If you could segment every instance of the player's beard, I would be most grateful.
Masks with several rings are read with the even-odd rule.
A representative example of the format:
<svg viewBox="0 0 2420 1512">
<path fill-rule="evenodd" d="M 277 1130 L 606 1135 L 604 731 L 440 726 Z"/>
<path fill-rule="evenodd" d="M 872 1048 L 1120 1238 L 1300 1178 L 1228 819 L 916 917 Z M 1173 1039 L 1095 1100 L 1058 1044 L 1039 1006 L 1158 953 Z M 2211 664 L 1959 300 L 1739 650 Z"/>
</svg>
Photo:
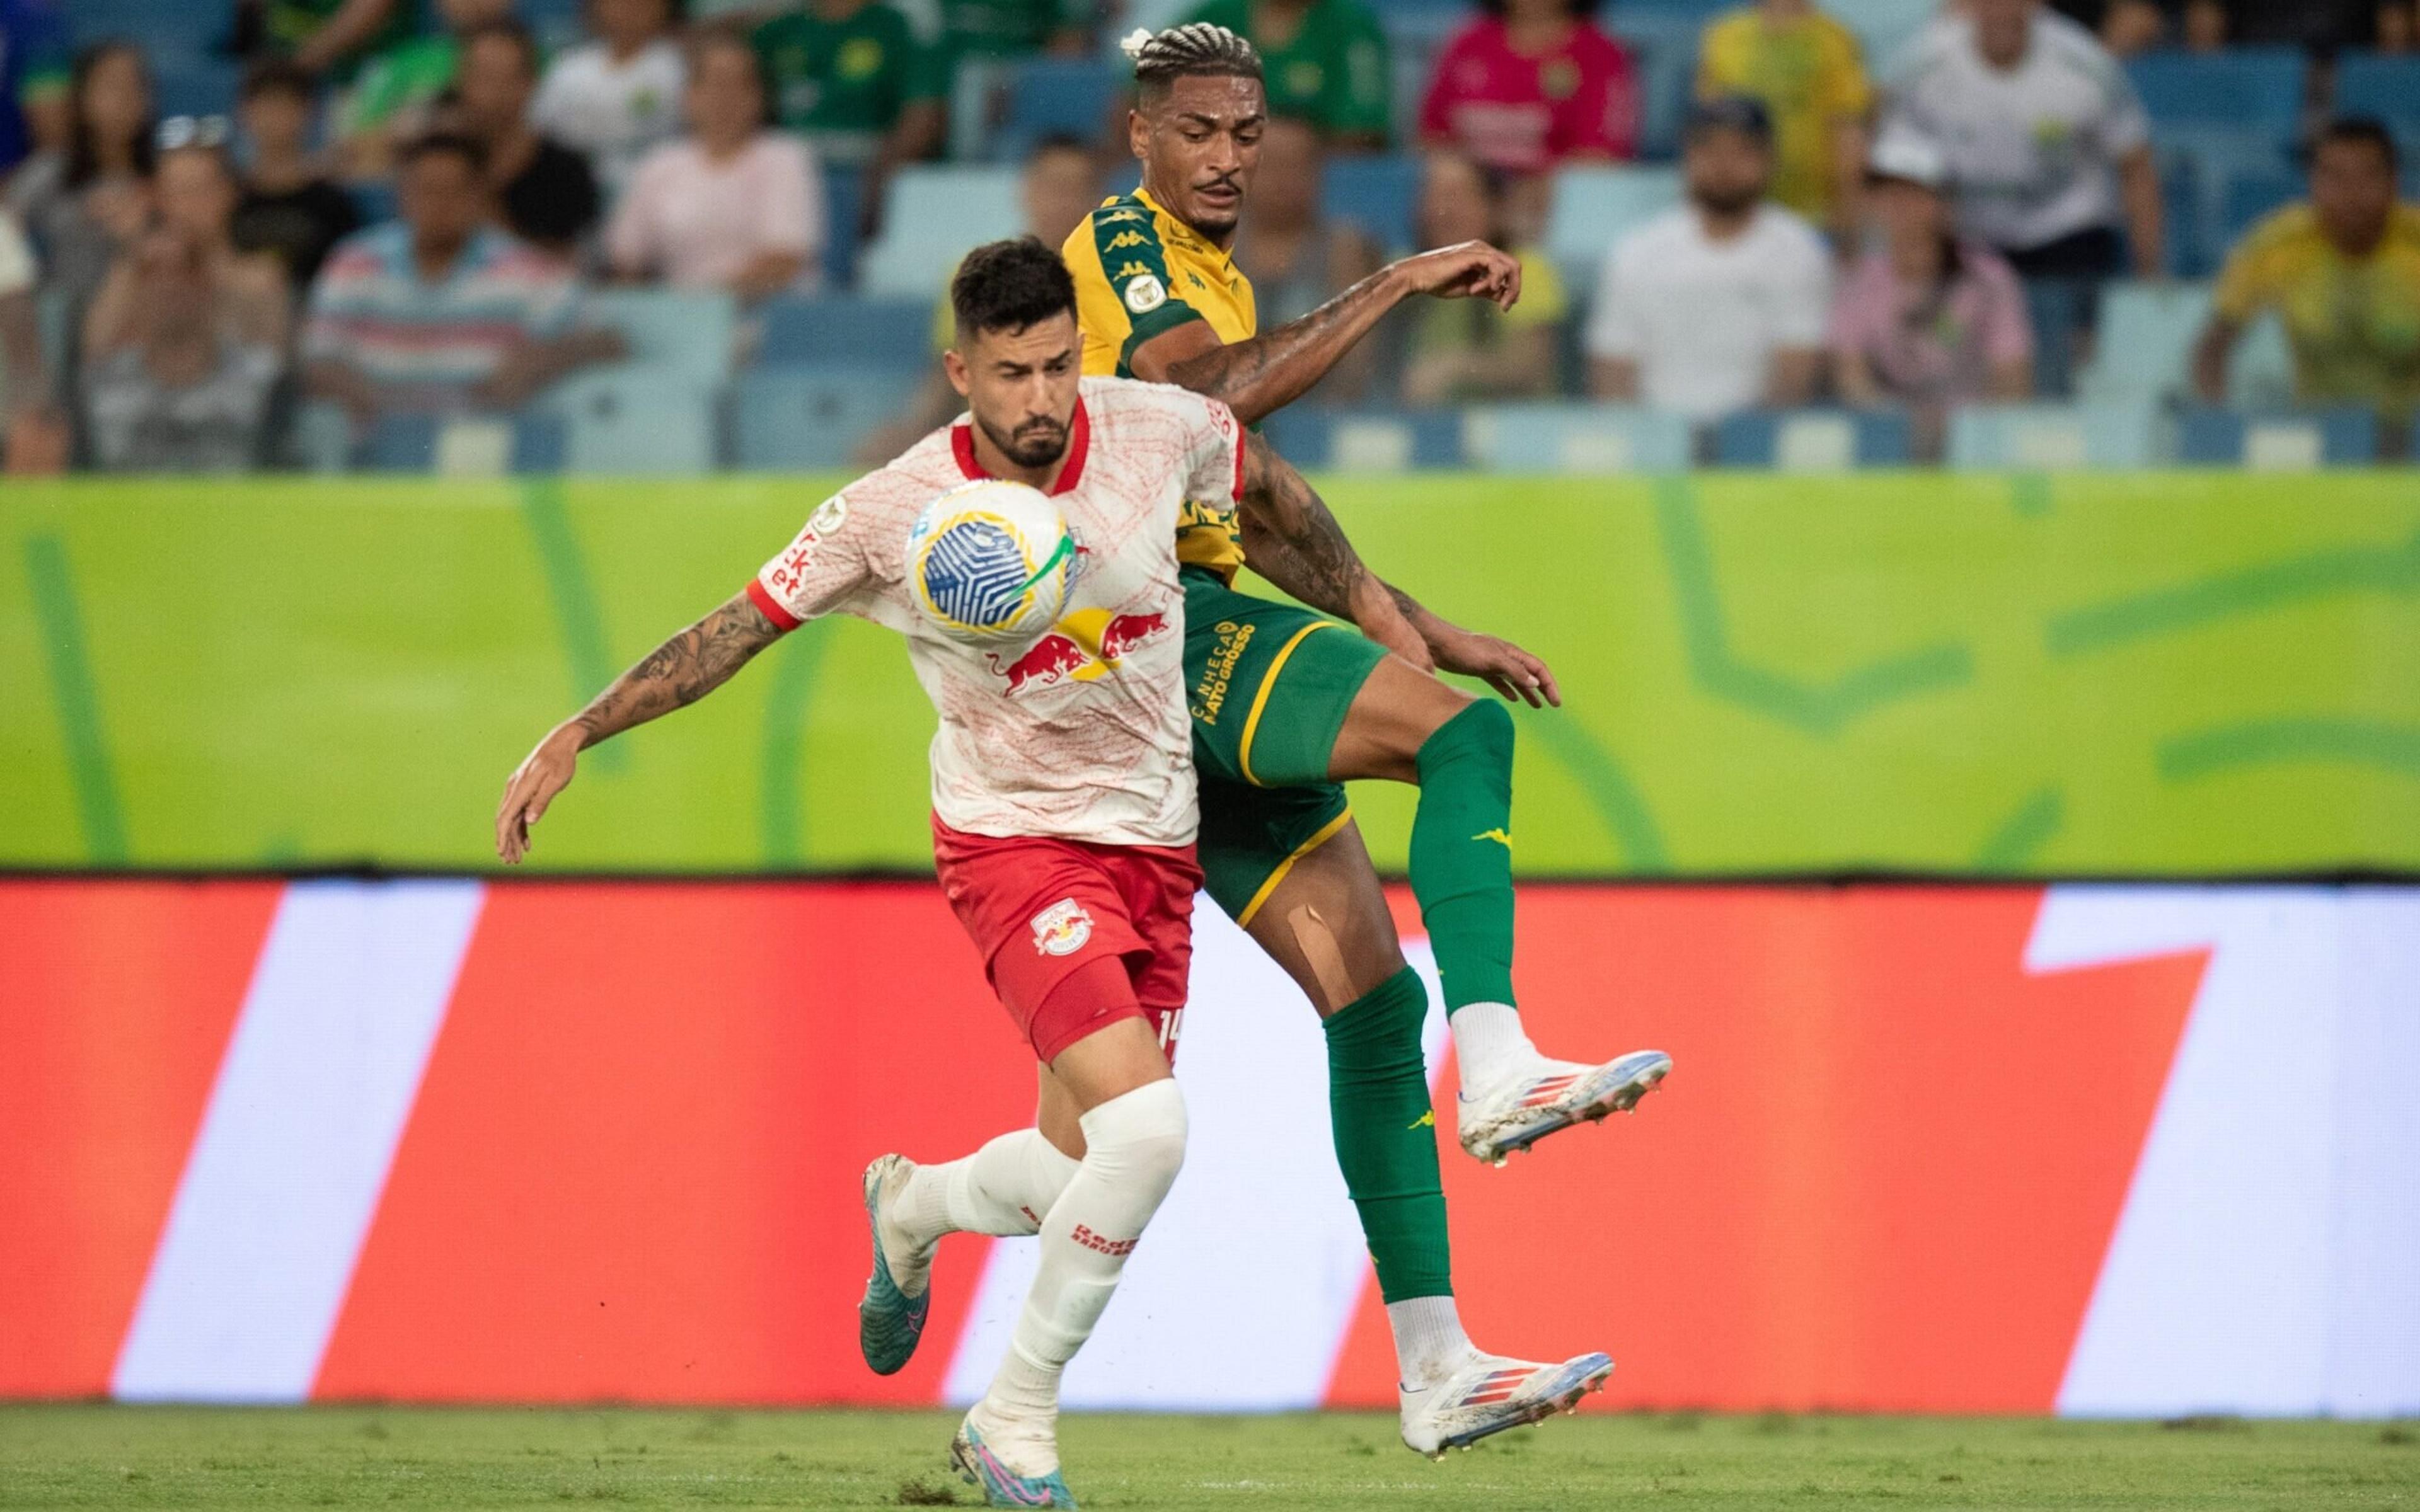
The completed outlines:
<svg viewBox="0 0 2420 1512">
<path fill-rule="evenodd" d="M 978 415 L 976 420 L 995 445 L 1018 468 L 1044 468 L 1059 460 L 1068 446 L 1069 432 L 1067 427 L 1054 421 L 1029 421 L 1012 433 L 1003 434 Z"/>
</svg>

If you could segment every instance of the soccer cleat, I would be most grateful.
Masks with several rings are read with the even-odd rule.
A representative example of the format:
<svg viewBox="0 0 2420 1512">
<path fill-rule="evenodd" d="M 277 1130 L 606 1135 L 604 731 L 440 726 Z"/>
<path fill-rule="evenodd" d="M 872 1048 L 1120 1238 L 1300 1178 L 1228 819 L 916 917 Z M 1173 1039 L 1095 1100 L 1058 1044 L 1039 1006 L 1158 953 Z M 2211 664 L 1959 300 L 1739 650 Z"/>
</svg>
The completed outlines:
<svg viewBox="0 0 2420 1512">
<path fill-rule="evenodd" d="M 1661 1051 L 1634 1052 L 1595 1067 L 1542 1058 L 1475 1097 L 1466 1091 L 1460 1098 L 1457 1117 L 1459 1143 L 1474 1158 L 1501 1166 L 1508 1154 L 1527 1149 L 1546 1136 L 1579 1122 L 1600 1120 L 1611 1113 L 1629 1111 L 1671 1071 L 1671 1057 Z"/>
<path fill-rule="evenodd" d="M 1557 1365 L 1522 1361 L 1473 1352 L 1464 1365 L 1444 1381 L 1419 1392 L 1401 1392 L 1402 1437 L 1406 1446 L 1434 1459 L 1441 1459 L 1448 1449 L 1466 1448 L 1487 1436 L 1541 1421 L 1556 1412 L 1574 1411 L 1584 1395 L 1602 1389 L 1614 1365 L 1603 1352 L 1591 1352 Z"/>
<path fill-rule="evenodd" d="M 894 1233 L 892 1245 L 885 1246 L 886 1205 L 896 1201 L 915 1165 L 898 1154 L 886 1154 L 870 1165 L 863 1176 L 863 1198 L 873 1242 L 873 1269 L 859 1306 L 861 1350 L 867 1365 L 880 1376 L 896 1373 L 910 1360 L 920 1341 L 928 1308 L 930 1251 L 918 1255 Z M 914 1296 L 908 1296 L 900 1282 L 919 1287 Z M 900 1265 L 894 1270 L 891 1256 L 899 1255 Z"/>
<path fill-rule="evenodd" d="M 975 1426 L 970 1413 L 953 1439 L 950 1458 L 966 1481 L 982 1489 L 987 1505 L 997 1507 L 1076 1507 L 1078 1504 L 1056 1465 L 1041 1475 L 1025 1474 L 1009 1464 Z"/>
</svg>

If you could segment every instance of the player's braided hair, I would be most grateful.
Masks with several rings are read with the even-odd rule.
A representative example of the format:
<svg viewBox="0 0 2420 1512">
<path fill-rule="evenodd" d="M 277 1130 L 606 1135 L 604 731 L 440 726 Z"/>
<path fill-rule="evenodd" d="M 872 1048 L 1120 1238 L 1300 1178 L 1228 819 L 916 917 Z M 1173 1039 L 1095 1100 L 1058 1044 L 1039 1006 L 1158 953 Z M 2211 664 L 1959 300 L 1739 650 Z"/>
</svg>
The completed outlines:
<svg viewBox="0 0 2420 1512">
<path fill-rule="evenodd" d="M 1175 79 L 1187 76 L 1216 76 L 1263 79 L 1262 58 L 1249 41 L 1225 26 L 1197 22 L 1170 27 L 1156 33 L 1140 28 L 1122 39 L 1121 48 L 1133 61 L 1139 91 L 1147 101 L 1163 97 Z"/>
</svg>

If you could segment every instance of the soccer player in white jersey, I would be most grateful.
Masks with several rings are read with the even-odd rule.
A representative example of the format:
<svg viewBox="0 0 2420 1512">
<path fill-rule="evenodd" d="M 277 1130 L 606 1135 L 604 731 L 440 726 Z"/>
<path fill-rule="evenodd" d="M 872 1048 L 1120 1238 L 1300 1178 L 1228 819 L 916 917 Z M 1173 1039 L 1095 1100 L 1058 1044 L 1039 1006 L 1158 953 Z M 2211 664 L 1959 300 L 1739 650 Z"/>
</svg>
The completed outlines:
<svg viewBox="0 0 2420 1512">
<path fill-rule="evenodd" d="M 931 751 L 935 848 L 941 885 L 1042 1066 L 1038 1126 L 996 1139 L 954 1167 L 988 1199 L 1021 1200 L 1041 1237 L 1041 1264 L 997 1378 L 953 1441 L 953 1458 L 995 1505 L 1074 1505 L 1059 1466 L 1055 1432 L 1060 1375 L 1095 1324 L 1137 1241 L 1175 1179 L 1186 1144 L 1186 1109 L 1169 1070 L 1189 964 L 1197 805 L 1182 655 L 1184 602 L 1173 543 L 1183 501 L 1228 498 L 1349 588 L 1367 574 L 1313 493 L 1218 401 L 1163 385 L 1082 377 L 1073 284 L 1058 255 L 1031 239 L 970 253 L 952 287 L 959 343 L 944 361 L 971 414 L 825 501 L 739 595 L 658 649 L 544 740 L 510 779 L 496 822 L 499 854 L 515 863 L 585 747 L 705 696 L 790 627 L 823 612 L 848 612 L 900 630 L 940 722 Z M 920 610 L 906 567 L 909 529 L 923 507 L 954 486 L 985 476 L 1022 482 L 1052 495 L 1082 547 L 1081 566 L 1056 628 L 1013 659 L 954 640 Z M 868 1335 L 870 1360 L 885 1350 L 881 1327 L 921 1331 L 926 1285 L 892 1268 L 929 1265 L 930 1245 L 884 1244 L 875 1199 L 888 1172 L 904 1207 L 947 1208 L 950 1181 L 910 1182 L 893 1156 L 868 1173 L 867 1198 L 877 1237 Z M 1362 629 L 1388 645 L 1418 643 L 1386 594 L 1366 594 Z"/>
</svg>

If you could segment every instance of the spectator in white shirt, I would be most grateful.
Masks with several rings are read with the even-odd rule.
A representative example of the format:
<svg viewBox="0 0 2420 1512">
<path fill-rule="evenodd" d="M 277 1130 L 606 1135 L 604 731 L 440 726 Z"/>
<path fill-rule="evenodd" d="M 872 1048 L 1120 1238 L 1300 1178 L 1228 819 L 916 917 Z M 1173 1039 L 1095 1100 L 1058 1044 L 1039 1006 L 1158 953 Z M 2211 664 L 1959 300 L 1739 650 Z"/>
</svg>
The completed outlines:
<svg viewBox="0 0 2420 1512">
<path fill-rule="evenodd" d="M 757 55 L 744 39 L 722 32 L 702 36 L 690 49 L 685 107 L 690 135 L 654 149 L 636 169 L 608 227 L 607 249 L 615 274 L 628 279 L 660 279 L 677 288 L 726 288 L 745 301 L 812 288 L 819 282 L 825 212 L 820 166 L 805 142 L 768 126 L 768 94 Z"/>
<path fill-rule="evenodd" d="M 647 151 L 678 134 L 686 69 L 684 55 L 673 34 L 680 22 L 681 0 L 588 0 L 585 13 L 596 39 L 558 56 L 549 68 L 531 109 L 532 124 L 543 134 L 587 156 L 609 193 L 618 193 Z"/>
<path fill-rule="evenodd" d="M 1941 146 L 1959 191 L 1960 229 L 2003 254 L 2022 277 L 2093 284 L 2122 273 L 2129 258 L 2140 276 L 2157 276 L 2164 263 L 2162 204 L 2147 114 L 2120 65 L 2088 30 L 2030 0 L 1970 0 L 1964 14 L 1931 24 L 1903 54 L 1888 85 L 1888 120 Z"/>
<path fill-rule="evenodd" d="M 1758 101 L 1733 97 L 1700 103 L 1691 111 L 1683 150 L 1687 202 L 1621 239 L 1605 264 L 1586 339 L 1592 393 L 1604 400 L 1645 404 L 1703 422 L 1748 408 L 1801 406 L 1814 398 L 1823 365 L 1831 278 L 1831 257 L 1822 238 L 1805 220 L 1765 199 L 1773 166 L 1770 118 Z"/>
</svg>

